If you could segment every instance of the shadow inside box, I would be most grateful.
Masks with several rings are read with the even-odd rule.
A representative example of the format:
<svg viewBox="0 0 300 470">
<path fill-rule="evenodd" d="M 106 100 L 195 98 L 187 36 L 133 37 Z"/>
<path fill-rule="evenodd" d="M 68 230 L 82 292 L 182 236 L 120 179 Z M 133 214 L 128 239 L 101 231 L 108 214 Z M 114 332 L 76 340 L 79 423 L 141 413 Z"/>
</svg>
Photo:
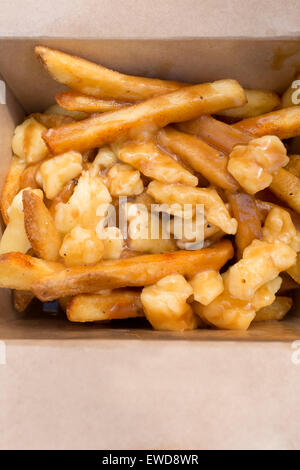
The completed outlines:
<svg viewBox="0 0 300 470">
<path fill-rule="evenodd" d="M 17 314 L 12 318 L 0 321 L 0 336 L 2 340 L 10 339 L 15 340 L 84 340 L 88 339 L 99 340 L 143 340 L 152 341 L 163 340 L 208 341 L 218 340 L 223 341 L 267 341 L 288 342 L 300 339 L 300 318 L 290 314 L 282 321 L 265 322 L 253 323 L 247 331 L 243 331 L 208 329 L 201 329 L 190 331 L 159 331 L 153 330 L 145 318 L 136 318 L 89 323 L 72 323 L 68 321 L 64 312 L 51 302 L 52 305 L 42 304 L 35 299 L 31 305 L 23 314 Z"/>
</svg>

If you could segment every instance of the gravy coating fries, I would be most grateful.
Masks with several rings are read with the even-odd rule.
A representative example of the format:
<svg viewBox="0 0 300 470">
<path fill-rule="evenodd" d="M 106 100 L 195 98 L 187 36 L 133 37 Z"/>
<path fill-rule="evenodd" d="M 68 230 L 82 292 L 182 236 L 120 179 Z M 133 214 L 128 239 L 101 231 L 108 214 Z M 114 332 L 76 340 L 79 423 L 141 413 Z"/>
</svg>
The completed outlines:
<svg viewBox="0 0 300 470">
<path fill-rule="evenodd" d="M 291 101 L 289 88 L 282 98 L 274 92 L 266 90 L 245 90 L 236 80 L 228 79 L 195 84 L 126 75 L 69 54 L 38 45 L 34 52 L 47 72 L 57 81 L 69 88 L 55 95 L 56 103 L 43 112 L 28 115 L 16 128 L 12 140 L 12 160 L 3 185 L 0 206 L 5 227 L 0 243 L 0 287 L 13 289 L 13 305 L 18 312 L 25 311 L 35 297 L 43 302 L 57 300 L 70 322 L 103 322 L 140 317 L 154 328 L 162 330 L 193 330 L 199 328 L 212 328 L 246 330 L 254 322 L 282 320 L 292 306 L 291 292 L 295 291 L 299 282 L 300 236 L 297 225 L 300 212 L 300 155 L 289 154 L 289 143 L 281 140 L 300 136 L 300 107 Z"/>
</svg>

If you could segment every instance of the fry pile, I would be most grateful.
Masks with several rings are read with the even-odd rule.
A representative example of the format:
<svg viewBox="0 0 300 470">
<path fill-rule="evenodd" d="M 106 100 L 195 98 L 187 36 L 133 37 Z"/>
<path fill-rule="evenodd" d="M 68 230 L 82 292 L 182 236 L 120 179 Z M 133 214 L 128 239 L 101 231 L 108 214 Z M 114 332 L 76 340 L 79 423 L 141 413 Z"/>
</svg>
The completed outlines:
<svg viewBox="0 0 300 470">
<path fill-rule="evenodd" d="M 6 227 L 0 243 L 0 287 L 13 289 L 14 307 L 23 312 L 35 296 L 42 301 L 58 300 L 71 322 L 88 322 L 139 317 L 145 317 L 156 330 L 190 330 L 198 328 L 247 329 L 252 322 L 282 319 L 292 306 L 292 300 L 286 294 L 297 288 L 300 281 L 300 233 L 297 228 L 300 210 L 300 155 L 288 154 L 289 142 L 281 142 L 300 135 L 300 106 L 293 105 L 291 88 L 281 98 L 274 91 L 244 90 L 237 81 L 228 79 L 196 85 L 125 75 L 77 57 L 41 46 L 34 48 L 38 59 L 53 78 L 70 89 L 55 96 L 57 103 L 44 112 L 30 115 L 15 130 L 12 142 L 13 156 L 1 195 L 1 212 Z M 126 236 L 121 227 L 121 200 L 126 196 Z M 196 224 L 196 208 L 200 204 L 204 210 L 202 228 Z M 191 231 L 178 238 L 177 223 L 190 227 Z M 112 223 L 106 224 L 111 206 L 118 215 Z M 153 237 L 149 221 L 156 219 L 158 233 Z M 201 228 L 204 240 L 201 246 L 195 246 Z M 169 217 L 168 234 L 162 222 L 165 216 Z"/>
</svg>

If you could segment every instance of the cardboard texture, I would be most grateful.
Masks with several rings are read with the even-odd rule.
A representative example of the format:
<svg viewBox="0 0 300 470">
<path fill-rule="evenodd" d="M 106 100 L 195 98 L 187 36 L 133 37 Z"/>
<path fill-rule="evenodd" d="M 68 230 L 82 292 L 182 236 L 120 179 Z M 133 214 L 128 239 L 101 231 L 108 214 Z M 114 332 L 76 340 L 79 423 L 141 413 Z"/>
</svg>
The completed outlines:
<svg viewBox="0 0 300 470">
<path fill-rule="evenodd" d="M 291 359 L 291 342 L 300 339 L 300 317 L 297 306 L 284 322 L 252 325 L 247 332 L 200 330 L 187 333 L 151 331 L 143 322 L 117 322 L 110 326 L 69 324 L 64 318 L 41 315 L 36 308 L 25 314 L 17 314 L 12 310 L 9 292 L 0 290 L 0 339 L 5 341 L 7 352 L 7 364 L 0 367 L 0 395 L 5 406 L 0 408 L 0 423 L 3 430 L 0 439 L 0 448 L 46 449 L 80 448 L 237 449 L 296 449 L 300 443 L 298 431 L 300 368 Z M 253 1 L 249 10 L 247 2 L 235 1 L 133 1 L 105 1 L 41 2 L 37 10 L 33 1 L 11 3 L 3 0 L 1 4 L 0 31 L 0 73 L 7 86 L 6 104 L 0 104 L 0 187 L 11 156 L 10 142 L 14 126 L 21 121 L 25 113 L 41 110 L 54 102 L 54 93 L 63 88 L 50 78 L 38 63 L 33 53 L 34 44 L 43 44 L 82 56 L 126 73 L 197 82 L 222 78 L 237 78 L 245 87 L 262 88 L 282 91 L 300 69 L 299 15 L 296 2 Z"/>
<path fill-rule="evenodd" d="M 2 37 L 30 37 L 65 38 L 69 37 L 122 39 L 133 38 L 143 39 L 160 38 L 238 37 L 299 37 L 299 13 L 297 0 L 290 0 L 284 3 L 279 0 L 212 0 L 134 0 L 64 0 L 39 1 L 38 8 L 35 0 L 1 0 L 0 32 Z"/>
<path fill-rule="evenodd" d="M 9 341 L 7 347 L 7 366 L 0 366 L 1 401 L 0 414 L 1 430 L 0 449 L 8 449 L 196 449 L 299 449 L 299 419 L 300 367 L 291 362 L 293 351 L 289 344 L 269 343 L 177 342 L 120 341 L 112 339 L 108 342 L 98 341 L 72 341 L 63 344 L 59 341 Z"/>
</svg>

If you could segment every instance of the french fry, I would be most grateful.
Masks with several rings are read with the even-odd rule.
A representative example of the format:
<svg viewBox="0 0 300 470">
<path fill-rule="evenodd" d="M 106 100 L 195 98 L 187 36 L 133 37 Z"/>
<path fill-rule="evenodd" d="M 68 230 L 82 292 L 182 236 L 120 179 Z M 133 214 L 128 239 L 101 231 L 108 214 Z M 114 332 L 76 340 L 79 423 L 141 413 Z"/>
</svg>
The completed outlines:
<svg viewBox="0 0 300 470">
<path fill-rule="evenodd" d="M 262 223 L 264 222 L 268 214 L 272 208 L 276 207 L 280 207 L 275 204 L 268 201 L 266 201 L 258 199 L 255 198 L 255 201 L 257 209 L 259 213 L 260 219 Z"/>
<path fill-rule="evenodd" d="M 259 214 L 254 197 L 246 193 L 237 193 L 233 194 L 227 193 L 233 216 L 238 222 L 238 226 L 235 238 L 238 259 L 242 258 L 242 255 L 245 248 L 250 245 L 253 240 L 261 238 L 261 224 Z"/>
<path fill-rule="evenodd" d="M 13 290 L 13 305 L 16 311 L 20 313 L 24 312 L 34 298 L 34 296 L 30 291 L 18 290 Z"/>
<path fill-rule="evenodd" d="M 122 289 L 113 291 L 108 294 L 101 294 L 79 295 L 72 298 L 67 307 L 66 314 L 69 321 L 76 322 L 89 322 L 131 318 L 138 317 L 143 317 L 144 315 L 139 291 L 126 289 L 120 290 Z"/>
<path fill-rule="evenodd" d="M 159 134 L 159 142 L 169 151 L 178 155 L 182 161 L 190 166 L 205 177 L 209 181 L 213 184 L 230 191 L 234 191 L 238 189 L 238 184 L 227 170 L 228 157 L 223 153 L 215 149 L 199 138 L 193 136 L 176 130 L 171 127 L 166 128 L 161 130 Z M 165 182 L 173 183 L 170 180 Z"/>
<path fill-rule="evenodd" d="M 125 247 L 122 251 L 120 257 L 120 259 L 125 259 L 140 256 L 141 254 L 141 252 L 133 250 L 130 249 L 130 248 Z"/>
<path fill-rule="evenodd" d="M 55 98 L 57 102 L 61 107 L 71 111 L 79 111 L 89 113 L 99 113 L 111 111 L 133 104 L 115 100 L 105 100 L 73 91 L 66 91 L 56 95 Z"/>
<path fill-rule="evenodd" d="M 59 252 L 61 245 L 61 239 L 55 226 L 54 221 L 49 211 L 42 200 L 35 194 L 31 191 L 23 190 L 23 200 L 24 222 L 27 236 L 36 255 L 41 258 L 47 261 L 56 261 L 59 257 Z"/>
<path fill-rule="evenodd" d="M 235 145 L 246 144 L 250 142 L 251 138 L 248 134 L 242 132 L 235 128 L 208 115 L 203 115 L 197 119 L 181 123 L 175 126 L 180 130 L 199 137 L 214 147 L 228 154 L 230 154 Z"/>
<path fill-rule="evenodd" d="M 282 139 L 286 139 L 294 137 L 300 134 L 300 106 L 294 106 L 282 109 L 265 114 L 256 117 L 245 119 L 234 124 L 232 127 L 255 137 L 260 137 L 266 135 L 274 135 Z"/>
<path fill-rule="evenodd" d="M 252 117 L 260 115 L 266 113 L 270 112 L 276 108 L 280 107 L 281 101 L 279 96 L 275 92 L 264 90 L 245 90 L 246 95 L 247 99 L 247 103 L 241 107 L 230 109 L 224 110 L 217 114 L 228 117 L 236 119 L 243 119 Z"/>
<path fill-rule="evenodd" d="M 63 108 L 56 103 L 52 105 L 44 111 L 45 116 L 49 115 L 53 116 L 53 115 L 57 116 L 59 115 L 63 117 L 64 118 L 71 118 L 73 122 L 74 121 L 85 119 L 90 116 L 90 115 L 91 114 L 80 111 L 74 111 Z M 45 117 L 46 121 L 47 123 L 47 117 L 46 119 Z"/>
<path fill-rule="evenodd" d="M 15 197 L 9 209 L 9 222 L 4 231 L 1 238 L 0 243 L 0 254 L 6 253 L 15 252 L 27 253 L 31 246 L 26 233 L 24 223 L 23 201 L 22 199 L 24 190 L 20 190 Z M 31 190 L 29 191 L 36 193 L 38 197 L 43 198 L 43 194 L 41 190 L 37 189 Z"/>
<path fill-rule="evenodd" d="M 289 155 L 289 162 L 285 167 L 286 171 L 287 170 L 294 175 L 299 178 L 300 176 L 300 155 L 295 155 L 295 154 L 293 155 Z"/>
<path fill-rule="evenodd" d="M 278 296 L 272 304 L 262 308 L 256 312 L 256 315 L 253 321 L 256 322 L 275 320 L 282 320 L 287 313 L 291 308 L 293 303 L 292 299 L 288 297 L 282 297 Z"/>
<path fill-rule="evenodd" d="M 5 179 L 4 184 L 2 191 L 0 204 L 1 212 L 4 221 L 7 226 L 9 219 L 7 212 L 14 198 L 20 189 L 20 183 L 22 174 L 26 167 L 26 165 L 19 157 L 13 156 L 8 172 Z"/>
<path fill-rule="evenodd" d="M 294 210 L 298 213 L 300 213 L 300 179 L 285 169 L 281 167 L 277 172 L 272 175 L 272 182 L 270 186 L 271 191 L 280 199 L 286 203 Z"/>
<path fill-rule="evenodd" d="M 135 142 L 131 142 L 123 144 L 115 144 L 113 147 L 117 152 L 119 159 L 125 163 L 129 164 L 148 177 L 165 183 L 180 183 L 193 186 L 197 186 L 198 180 L 196 176 L 195 176 L 167 153 L 162 150 L 151 141 L 148 141 L 143 143 Z"/>
<path fill-rule="evenodd" d="M 35 113 L 30 116 L 32 117 L 37 121 L 44 126 L 49 129 L 50 128 L 58 127 L 64 125 L 69 124 L 75 121 L 71 116 L 67 116 L 62 114 L 48 113 Z"/>
<path fill-rule="evenodd" d="M 55 80 L 81 93 L 99 98 L 111 98 L 119 100 L 132 101 L 136 101 L 148 99 L 154 96 L 162 95 L 176 90 L 181 87 L 187 86 L 188 84 L 172 81 L 168 81 L 127 75 L 114 71 L 81 58 L 42 46 L 36 46 L 35 51 L 37 56 L 46 69 Z"/>
<path fill-rule="evenodd" d="M 22 173 L 20 179 L 20 181 L 19 190 L 27 188 L 35 189 L 39 188 L 39 186 L 36 181 L 36 174 L 41 164 L 41 162 L 37 163 L 26 167 Z"/>
<path fill-rule="evenodd" d="M 158 128 L 163 127 L 172 122 L 180 122 L 195 118 L 201 114 L 215 112 L 227 108 L 242 105 L 245 101 L 244 89 L 234 80 L 222 80 L 203 84 L 180 89 L 167 95 L 154 97 L 144 102 L 111 112 L 97 115 L 76 123 L 48 130 L 43 136 L 52 153 L 57 154 L 71 149 L 82 151 L 109 143 L 121 137 L 128 137 L 132 128 L 149 126 Z"/>
<path fill-rule="evenodd" d="M 60 297 L 85 293 L 94 293 L 100 289 L 114 289 L 123 287 L 144 286 L 153 284 L 162 278 L 170 274 L 176 273 L 191 276 L 200 270 L 209 268 L 218 270 L 233 256 L 233 250 L 232 245 L 229 240 L 225 240 L 208 248 L 195 251 L 178 251 L 161 254 L 147 255 L 124 259 L 101 262 L 94 266 L 76 267 L 63 270 L 61 273 L 56 273 L 41 281 L 36 280 L 33 291 L 38 298 L 43 301 L 52 300 Z"/>
<path fill-rule="evenodd" d="M 13 252 L 11 253 L 7 253 L 0 255 L 0 287 L 13 289 L 30 291 L 34 282 L 35 283 L 52 274 L 58 273 L 64 267 L 61 264 L 42 260 L 19 252 Z"/>
</svg>

